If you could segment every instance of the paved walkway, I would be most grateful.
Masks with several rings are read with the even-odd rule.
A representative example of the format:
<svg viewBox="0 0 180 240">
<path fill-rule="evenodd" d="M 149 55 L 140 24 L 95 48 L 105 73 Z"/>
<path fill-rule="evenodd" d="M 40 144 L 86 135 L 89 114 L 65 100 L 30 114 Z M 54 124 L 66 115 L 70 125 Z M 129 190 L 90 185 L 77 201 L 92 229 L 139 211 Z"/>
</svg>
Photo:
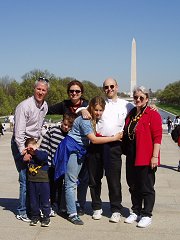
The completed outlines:
<svg viewBox="0 0 180 240">
<path fill-rule="evenodd" d="M 156 177 L 156 202 L 153 214 L 153 221 L 152 225 L 145 229 L 140 229 L 136 227 L 136 224 L 129 225 L 124 223 L 124 216 L 119 224 L 109 223 L 110 214 L 109 209 L 107 188 L 105 179 L 103 179 L 103 184 L 102 195 L 104 216 L 98 221 L 92 220 L 91 215 L 90 197 L 88 192 L 87 210 L 87 214 L 81 218 L 85 222 L 85 226 L 76 226 L 70 223 L 66 220 L 58 216 L 51 219 L 51 224 L 49 228 L 43 228 L 39 225 L 31 228 L 28 224 L 16 219 L 14 213 L 17 204 L 18 194 L 18 177 L 10 150 L 10 143 L 11 133 L 6 132 L 5 135 L 0 137 L 0 240 L 53 240 L 57 239 L 70 240 L 86 240 L 92 239 L 95 240 L 124 239 L 128 240 L 135 239 L 157 240 L 161 239 L 166 240 L 180 240 L 180 174 L 177 170 L 177 165 L 180 158 L 180 153 L 177 146 L 165 132 L 163 135 L 163 140 L 161 150 L 161 159 L 162 165 L 158 170 Z M 125 216 L 131 207 L 130 201 L 130 197 L 125 179 L 125 172 L 124 161 L 123 164 L 122 177 L 123 199 L 123 205 L 125 206 Z"/>
</svg>

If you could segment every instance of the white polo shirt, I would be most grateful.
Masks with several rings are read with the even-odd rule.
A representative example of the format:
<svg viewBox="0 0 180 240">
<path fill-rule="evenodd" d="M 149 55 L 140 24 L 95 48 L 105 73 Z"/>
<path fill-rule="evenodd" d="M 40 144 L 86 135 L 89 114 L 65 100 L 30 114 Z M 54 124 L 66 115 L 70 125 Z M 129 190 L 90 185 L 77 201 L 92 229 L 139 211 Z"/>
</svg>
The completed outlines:
<svg viewBox="0 0 180 240">
<path fill-rule="evenodd" d="M 125 119 L 127 115 L 134 106 L 133 104 L 123 99 L 117 98 L 117 100 L 113 101 L 111 99 L 107 99 L 105 109 L 101 118 L 98 122 L 96 126 L 97 133 L 98 133 L 103 136 L 110 136 L 114 135 L 119 132 L 122 132 L 125 123 Z"/>
</svg>

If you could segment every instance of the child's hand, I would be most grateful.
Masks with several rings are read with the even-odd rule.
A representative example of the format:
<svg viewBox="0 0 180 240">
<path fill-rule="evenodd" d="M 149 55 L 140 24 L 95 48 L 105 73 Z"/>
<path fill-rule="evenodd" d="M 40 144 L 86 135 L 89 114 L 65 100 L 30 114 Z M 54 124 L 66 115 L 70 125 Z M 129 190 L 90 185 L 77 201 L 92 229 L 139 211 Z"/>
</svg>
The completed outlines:
<svg viewBox="0 0 180 240">
<path fill-rule="evenodd" d="M 31 154 L 27 153 L 26 152 L 23 158 L 23 161 L 27 162 L 31 160 L 32 157 Z"/>
<path fill-rule="evenodd" d="M 25 155 L 27 152 L 27 148 L 25 148 L 21 153 L 21 155 Z"/>
<path fill-rule="evenodd" d="M 116 141 L 122 141 L 123 136 L 123 132 L 120 132 L 114 135 Z"/>
</svg>

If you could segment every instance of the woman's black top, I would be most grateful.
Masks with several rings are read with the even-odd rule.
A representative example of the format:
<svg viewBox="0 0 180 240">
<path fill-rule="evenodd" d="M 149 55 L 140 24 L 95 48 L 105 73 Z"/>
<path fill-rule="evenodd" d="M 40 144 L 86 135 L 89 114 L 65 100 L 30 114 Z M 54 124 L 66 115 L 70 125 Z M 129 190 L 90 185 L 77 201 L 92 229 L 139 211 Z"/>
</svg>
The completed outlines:
<svg viewBox="0 0 180 240">
<path fill-rule="evenodd" d="M 76 105 L 74 106 L 71 100 L 65 100 L 61 102 L 54 105 L 48 107 L 48 113 L 46 114 L 57 114 L 62 115 L 66 113 L 69 113 L 76 112 L 77 109 L 81 107 L 87 107 L 88 105 L 88 101 L 82 98 L 81 99 L 81 103 L 78 105 Z"/>
</svg>

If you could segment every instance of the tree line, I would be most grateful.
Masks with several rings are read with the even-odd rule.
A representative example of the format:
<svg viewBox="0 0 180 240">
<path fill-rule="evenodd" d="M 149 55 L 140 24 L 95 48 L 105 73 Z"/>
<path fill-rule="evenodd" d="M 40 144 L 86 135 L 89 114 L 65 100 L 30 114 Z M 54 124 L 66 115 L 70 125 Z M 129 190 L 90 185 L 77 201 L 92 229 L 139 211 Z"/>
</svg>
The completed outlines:
<svg viewBox="0 0 180 240">
<path fill-rule="evenodd" d="M 22 82 L 18 82 L 14 79 L 10 79 L 8 76 L 0 78 L 0 116 L 4 116 L 13 113 L 17 105 L 22 101 L 33 94 L 34 83 L 36 79 L 43 76 L 49 79 L 50 83 L 50 89 L 46 100 L 49 105 L 52 105 L 63 100 L 68 98 L 67 91 L 67 84 L 71 81 L 76 79 L 70 77 L 62 78 L 58 77 L 53 74 L 49 73 L 47 70 L 43 71 L 38 70 L 34 70 L 27 73 L 22 76 Z M 180 104 L 180 81 L 167 85 L 164 90 L 159 90 L 155 93 L 151 93 L 151 97 L 157 97 L 157 99 L 164 103 Z M 104 96 L 102 87 L 97 86 L 93 83 L 89 81 L 82 81 L 85 90 L 83 98 L 90 99 L 93 97 L 98 95 L 100 96 Z M 127 97 L 129 96 L 123 93 L 119 93 L 119 97 Z"/>
<path fill-rule="evenodd" d="M 177 81 L 173 83 L 167 85 L 164 90 L 159 90 L 156 92 L 156 96 L 159 101 L 164 104 L 170 104 L 179 106 L 180 104 L 180 81 Z"/>
</svg>

